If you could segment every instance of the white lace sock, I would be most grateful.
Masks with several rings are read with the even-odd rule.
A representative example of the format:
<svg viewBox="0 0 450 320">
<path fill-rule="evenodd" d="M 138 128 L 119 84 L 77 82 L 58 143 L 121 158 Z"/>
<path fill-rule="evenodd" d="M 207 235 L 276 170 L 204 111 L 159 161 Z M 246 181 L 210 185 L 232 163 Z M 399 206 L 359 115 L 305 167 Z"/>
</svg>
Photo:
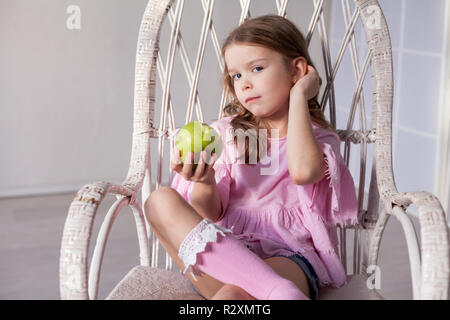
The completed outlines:
<svg viewBox="0 0 450 320">
<path fill-rule="evenodd" d="M 231 229 L 226 229 L 214 223 L 208 219 L 203 219 L 198 225 L 193 228 L 182 242 L 179 249 L 178 255 L 184 263 L 185 267 L 184 273 L 191 267 L 191 274 L 196 281 L 195 275 L 201 276 L 202 271 L 224 283 L 234 285 L 243 289 L 255 298 L 259 300 L 304 300 L 309 299 L 298 288 L 294 283 L 280 276 L 266 263 L 258 256 L 245 247 L 240 241 L 234 238 Z M 219 239 L 216 237 L 219 233 L 223 236 Z"/>
</svg>

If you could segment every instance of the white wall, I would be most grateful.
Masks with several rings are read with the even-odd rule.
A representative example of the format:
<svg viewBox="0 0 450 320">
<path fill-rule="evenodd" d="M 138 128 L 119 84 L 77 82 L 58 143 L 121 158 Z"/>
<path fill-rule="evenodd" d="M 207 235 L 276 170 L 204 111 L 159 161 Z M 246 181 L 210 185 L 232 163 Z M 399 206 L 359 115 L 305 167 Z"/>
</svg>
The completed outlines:
<svg viewBox="0 0 450 320">
<path fill-rule="evenodd" d="M 146 1 L 98 0 L 94 1 L 82 0 L 0 0 L 0 106 L 1 110 L 0 125 L 0 196 L 19 195 L 75 190 L 90 181 L 101 180 L 120 182 L 127 172 L 131 143 L 135 52 L 136 36 Z M 65 12 L 69 5 L 78 5 L 81 9 L 81 30 L 69 30 L 65 24 L 70 15 Z"/>
<path fill-rule="evenodd" d="M 443 0 L 379 0 L 389 27 L 393 50 L 394 76 L 393 135 L 393 163 L 394 175 L 397 188 L 400 192 L 423 190 L 437 194 L 438 164 L 439 111 L 443 89 L 442 83 L 445 59 L 444 34 L 445 16 L 447 1 Z M 341 73 L 338 86 L 339 92 L 337 96 L 338 112 L 338 123 L 344 124 L 343 120 L 347 115 L 352 98 L 351 94 L 355 88 L 353 72 Z M 344 25 L 341 11 L 341 1 L 333 1 L 333 31 L 334 57 L 336 54 L 338 45 L 344 30 Z M 359 156 L 358 152 L 353 152 L 351 159 L 351 170 L 355 176 L 359 170 Z M 363 53 L 361 60 L 366 56 L 364 33 L 359 31 L 359 48 Z M 370 78 L 367 78 L 364 91 L 367 101 L 371 101 L 370 92 Z M 348 51 L 343 65 L 351 70 L 351 61 Z M 371 166 L 373 152 L 369 149 L 369 162 Z M 417 212 L 412 205 L 411 212 Z M 366 115 L 371 118 L 370 112 Z M 365 187 L 368 188 L 368 180 Z"/>
<path fill-rule="evenodd" d="M 131 152 L 135 55 L 138 30 L 147 0 L 124 1 L 118 0 L 36 0 L 0 0 L 0 105 L 2 116 L 0 120 L 0 197 L 71 191 L 75 192 L 86 183 L 97 180 L 104 180 L 120 184 L 126 178 Z M 216 59 L 211 40 L 208 39 L 203 70 L 199 85 L 205 121 L 209 122 L 217 118 L 221 93 Z M 192 67 L 194 67 L 203 16 L 201 1 L 187 0 L 181 27 Z M 213 16 L 220 42 L 239 20 L 240 0 L 217 0 Z M 174 79 L 171 87 L 177 127 L 184 123 L 186 104 L 189 91 L 179 55 L 177 54 L 174 69 Z M 312 0 L 289 2 L 287 17 L 295 21 L 304 33 L 307 29 L 313 10 Z M 252 17 L 276 11 L 275 1 L 259 1 L 252 1 L 250 10 Z M 65 24 L 71 15 L 65 11 L 71 5 L 78 5 L 81 11 L 81 30 L 69 30 Z M 162 30 L 161 51 L 166 54 L 169 35 L 168 20 Z M 322 57 L 317 35 L 312 39 L 311 50 L 312 56 Z M 156 127 L 160 118 L 160 96 L 157 96 Z M 330 19 L 330 2 L 325 3 L 326 20 Z M 168 180 L 168 169 L 166 165 L 162 181 Z M 157 169 L 154 155 L 151 168 Z M 152 139 L 152 147 L 157 147 L 157 140 Z M 318 64 L 319 72 L 324 69 Z M 161 89 L 158 81 L 157 92 Z"/>
</svg>

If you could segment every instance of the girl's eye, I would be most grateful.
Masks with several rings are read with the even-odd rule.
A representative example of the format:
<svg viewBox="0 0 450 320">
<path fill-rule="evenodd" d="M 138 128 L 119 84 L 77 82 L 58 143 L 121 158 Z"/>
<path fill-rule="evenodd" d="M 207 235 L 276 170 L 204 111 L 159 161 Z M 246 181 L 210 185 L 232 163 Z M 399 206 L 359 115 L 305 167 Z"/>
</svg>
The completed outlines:
<svg viewBox="0 0 450 320">
<path fill-rule="evenodd" d="M 230 77 L 234 80 L 232 81 L 235 81 L 241 77 L 241 74 L 237 73 L 239 74 L 236 74 Z M 258 71 L 258 72 L 262 70 L 263 68 L 259 66 L 256 66 L 251 70 L 260 69 L 256 71 Z M 239 76 L 239 78 L 235 78 L 238 76 Z"/>
</svg>

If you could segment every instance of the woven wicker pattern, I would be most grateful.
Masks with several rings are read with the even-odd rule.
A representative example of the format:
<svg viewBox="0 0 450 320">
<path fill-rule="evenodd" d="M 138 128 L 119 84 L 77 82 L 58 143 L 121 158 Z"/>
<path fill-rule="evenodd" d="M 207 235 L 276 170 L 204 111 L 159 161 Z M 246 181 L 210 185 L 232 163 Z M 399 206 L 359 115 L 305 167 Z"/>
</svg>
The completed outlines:
<svg viewBox="0 0 450 320">
<path fill-rule="evenodd" d="M 136 60 L 133 141 L 129 170 L 126 178 L 120 186 L 101 181 L 87 184 L 79 191 L 71 204 L 64 229 L 60 260 L 60 290 L 62 299 L 96 299 L 103 252 L 112 223 L 123 207 L 130 205 L 135 216 L 140 244 L 141 266 L 133 269 L 114 290 L 108 298 L 149 299 L 195 297 L 197 293 L 185 286 L 187 282 L 175 281 L 181 274 L 172 271 L 172 259 L 166 254 L 165 268 L 158 261 L 160 246 L 159 241 L 145 223 L 141 205 L 136 200 L 136 194 L 142 191 L 142 202 L 151 194 L 152 173 L 150 169 L 150 156 L 155 156 L 158 161 L 155 188 L 161 187 L 163 161 L 170 161 L 163 153 L 165 142 L 174 143 L 174 138 L 179 128 L 175 127 L 174 114 L 169 90 L 175 56 L 179 52 L 185 69 L 190 91 L 184 123 L 191 121 L 195 109 L 198 120 L 203 121 L 198 85 L 205 49 L 206 41 L 210 38 L 217 53 L 221 51 L 212 16 L 215 0 L 201 0 L 204 16 L 199 36 L 199 44 L 196 59 L 189 59 L 184 44 L 180 23 L 185 0 L 150 0 L 144 13 L 139 32 Z M 449 278 L 449 233 L 442 206 L 434 195 L 423 191 L 398 193 L 395 183 L 392 166 L 392 130 L 393 72 L 391 42 L 385 18 L 377 0 L 354 0 L 355 10 L 350 9 L 349 0 L 342 0 L 343 15 L 346 28 L 335 62 L 331 61 L 328 39 L 322 8 L 325 0 L 312 0 L 314 10 L 306 36 L 309 45 L 314 32 L 318 31 L 321 41 L 326 78 L 324 94 L 319 99 L 323 108 L 328 107 L 330 122 L 336 126 L 336 114 L 334 82 L 346 49 L 350 50 L 353 64 L 356 86 L 349 112 L 346 128 L 337 128 L 344 147 L 344 158 L 348 166 L 351 144 L 359 144 L 361 152 L 360 176 L 354 177 L 358 186 L 365 186 L 367 149 L 370 144 L 375 144 L 375 155 L 371 173 L 367 208 L 363 208 L 365 188 L 358 188 L 359 214 L 360 224 L 355 227 L 353 259 L 354 285 L 332 292 L 326 291 L 323 296 L 334 299 L 347 298 L 362 291 L 367 267 L 376 264 L 382 235 L 390 216 L 394 216 L 402 223 L 407 241 L 411 265 L 414 299 L 447 299 Z M 99 234 L 90 267 L 87 260 L 92 227 L 96 212 L 107 193 L 116 194 L 117 200 L 108 212 Z M 368 52 L 361 67 L 353 32 L 358 20 L 362 22 L 366 38 Z M 367 72 L 371 73 L 372 89 L 372 123 L 367 127 L 365 101 L 362 88 Z M 411 222 L 405 212 L 412 203 L 418 208 L 421 227 L 421 247 L 419 247 Z M 159 49 L 159 36 L 162 24 L 166 21 L 172 29 L 165 61 Z M 158 78 L 163 89 L 160 121 L 157 128 L 155 124 L 155 85 Z M 346 229 L 340 229 L 340 255 L 346 269 Z M 240 22 L 250 15 L 250 0 L 240 0 L 241 10 Z M 279 15 L 285 16 L 288 0 L 274 0 Z M 228 92 L 222 92 L 218 115 L 222 117 L 221 111 L 228 98 Z M 149 152 L 150 139 L 158 139 L 158 149 Z M 359 130 L 354 130 L 354 121 L 358 110 Z M 224 63 L 217 54 L 218 64 L 222 70 Z M 365 244 L 359 241 L 365 233 Z M 188 61 L 195 61 L 193 68 Z M 379 297 L 375 292 L 372 298 Z"/>
<path fill-rule="evenodd" d="M 197 293 L 187 278 L 180 274 L 159 268 L 137 266 L 132 269 L 117 285 L 108 296 L 106 300 L 205 300 L 202 296 Z"/>
</svg>

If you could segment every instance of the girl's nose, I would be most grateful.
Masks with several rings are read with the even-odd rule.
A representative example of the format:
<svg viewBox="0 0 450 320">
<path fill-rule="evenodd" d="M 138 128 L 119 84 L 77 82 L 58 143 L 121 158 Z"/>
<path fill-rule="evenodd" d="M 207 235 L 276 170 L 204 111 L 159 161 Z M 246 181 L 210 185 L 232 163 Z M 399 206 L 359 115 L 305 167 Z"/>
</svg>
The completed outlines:
<svg viewBox="0 0 450 320">
<path fill-rule="evenodd" d="M 242 84 L 242 90 L 245 90 L 251 88 L 252 86 L 251 82 L 246 78 L 242 79 L 241 86 Z"/>
</svg>

